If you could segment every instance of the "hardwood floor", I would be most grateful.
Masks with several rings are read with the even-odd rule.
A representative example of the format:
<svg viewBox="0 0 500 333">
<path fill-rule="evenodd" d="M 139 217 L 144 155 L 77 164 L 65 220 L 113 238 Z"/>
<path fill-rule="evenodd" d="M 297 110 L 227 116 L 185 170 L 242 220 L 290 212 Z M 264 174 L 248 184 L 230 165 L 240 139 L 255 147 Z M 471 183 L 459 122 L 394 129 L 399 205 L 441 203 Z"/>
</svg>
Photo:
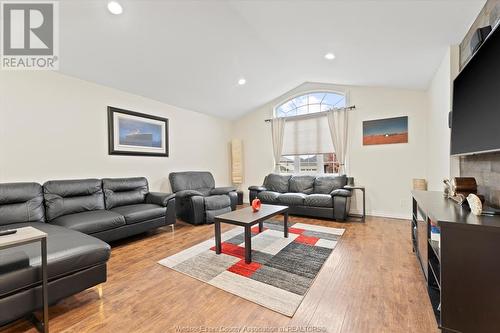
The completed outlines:
<svg viewBox="0 0 500 333">
<path fill-rule="evenodd" d="M 323 332 L 438 332 L 437 326 L 425 288 L 424 280 L 411 249 L 409 221 L 368 217 L 366 223 L 357 222 L 341 223 L 306 218 L 290 217 L 290 223 L 298 222 L 346 228 L 346 232 L 328 260 L 293 318 L 289 318 L 243 299 L 157 264 L 159 260 L 196 244 L 213 236 L 213 225 L 195 227 L 178 221 L 174 234 L 169 227 L 162 228 L 151 234 L 137 237 L 113 244 L 112 253 L 108 266 L 108 281 L 102 285 L 102 298 L 99 288 L 92 288 L 67 299 L 50 308 L 50 331 L 55 332 L 180 332 L 179 327 L 238 327 L 277 327 L 266 332 L 278 332 L 281 327 L 315 327 Z M 22 319 L 0 330 L 0 332 L 36 332 L 32 325 Z M 223 232 L 234 227 L 223 225 Z M 190 332 L 203 332 L 195 329 Z"/>
</svg>

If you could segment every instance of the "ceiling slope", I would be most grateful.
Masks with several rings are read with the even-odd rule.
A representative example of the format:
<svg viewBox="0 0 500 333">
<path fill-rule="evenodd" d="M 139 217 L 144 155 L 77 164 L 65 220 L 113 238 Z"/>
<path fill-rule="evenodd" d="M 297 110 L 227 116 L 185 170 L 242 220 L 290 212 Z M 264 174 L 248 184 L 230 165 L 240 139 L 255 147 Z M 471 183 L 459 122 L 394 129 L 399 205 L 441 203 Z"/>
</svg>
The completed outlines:
<svg viewBox="0 0 500 333">
<path fill-rule="evenodd" d="M 484 0 L 312 1 L 174 1 L 120 1 L 124 9 L 123 15 L 111 15 L 106 8 L 106 1 L 85 1 L 77 0 L 60 2 L 60 71 L 65 74 L 144 96 L 177 106 L 233 120 L 306 81 L 426 89 L 448 45 L 459 43 L 484 3 Z M 336 59 L 332 61 L 324 60 L 326 52 L 335 52 Z M 246 85 L 238 87 L 237 80 L 246 77 Z"/>
</svg>

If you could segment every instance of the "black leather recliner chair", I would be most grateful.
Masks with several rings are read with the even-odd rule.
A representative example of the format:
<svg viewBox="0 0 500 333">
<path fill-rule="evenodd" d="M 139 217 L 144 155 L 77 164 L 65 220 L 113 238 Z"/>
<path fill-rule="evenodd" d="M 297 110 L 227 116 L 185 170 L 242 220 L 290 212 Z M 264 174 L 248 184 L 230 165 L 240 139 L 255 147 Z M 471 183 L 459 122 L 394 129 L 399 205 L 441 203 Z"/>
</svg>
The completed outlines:
<svg viewBox="0 0 500 333">
<path fill-rule="evenodd" d="M 170 173 L 169 178 L 172 189 L 176 196 L 176 213 L 179 218 L 189 223 L 196 225 L 209 223 L 213 223 L 214 217 L 216 216 L 236 209 L 237 201 L 237 193 L 235 187 L 215 187 L 215 181 L 213 175 L 209 172 L 196 172 L 190 171 L 188 172 L 176 172 Z"/>
<path fill-rule="evenodd" d="M 262 186 L 249 186 L 249 192 L 250 203 L 253 199 L 258 198 L 264 203 L 289 206 L 289 214 L 332 219 L 343 221 L 348 218 L 352 193 L 350 189 L 344 187 L 348 184 L 346 175 L 301 175 L 279 174 L 272 173 L 266 176 Z"/>
</svg>

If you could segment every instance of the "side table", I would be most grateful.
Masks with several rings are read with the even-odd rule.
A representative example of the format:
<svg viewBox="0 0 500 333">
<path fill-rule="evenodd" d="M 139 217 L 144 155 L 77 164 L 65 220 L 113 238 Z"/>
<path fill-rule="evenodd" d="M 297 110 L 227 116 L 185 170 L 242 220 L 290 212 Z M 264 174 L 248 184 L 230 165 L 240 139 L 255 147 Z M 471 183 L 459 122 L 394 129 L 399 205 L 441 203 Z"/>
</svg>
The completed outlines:
<svg viewBox="0 0 500 333">
<path fill-rule="evenodd" d="M 48 293 L 47 260 L 47 234 L 33 227 L 24 227 L 22 228 L 18 228 L 16 233 L 4 236 L 0 236 L 0 250 L 23 245 L 40 241 L 41 245 L 42 292 L 43 312 L 43 321 L 39 321 L 33 314 L 32 318 L 32 322 L 40 332 L 49 333 L 48 312 Z"/>
<path fill-rule="evenodd" d="M 344 187 L 345 189 L 354 190 L 360 190 L 362 193 L 362 214 L 349 214 L 349 217 L 358 218 L 360 218 L 364 223 L 366 216 L 366 210 L 365 191 L 365 187 L 363 186 L 352 186 L 348 185 Z"/>
</svg>

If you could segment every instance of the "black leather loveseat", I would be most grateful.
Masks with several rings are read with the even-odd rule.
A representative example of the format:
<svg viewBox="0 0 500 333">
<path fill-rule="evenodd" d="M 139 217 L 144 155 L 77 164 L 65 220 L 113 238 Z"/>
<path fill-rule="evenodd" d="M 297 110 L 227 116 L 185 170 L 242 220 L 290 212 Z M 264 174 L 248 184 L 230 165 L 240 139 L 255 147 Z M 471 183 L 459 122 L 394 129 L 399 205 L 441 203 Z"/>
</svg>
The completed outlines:
<svg viewBox="0 0 500 333">
<path fill-rule="evenodd" d="M 47 233 L 47 248 L 49 291 L 49 303 L 54 303 L 64 298 L 106 281 L 106 263 L 110 255 L 110 246 L 101 240 L 112 241 L 155 228 L 175 224 L 175 195 L 149 192 L 147 180 L 143 178 L 123 178 L 121 179 L 96 179 L 48 181 L 42 186 L 36 183 L 22 183 L 0 184 L 0 230 L 32 226 Z M 40 254 L 39 245 L 32 244 L 0 250 L 0 326 L 8 322 L 19 318 L 41 307 L 40 272 Z"/>
<path fill-rule="evenodd" d="M 347 177 L 344 175 L 298 175 L 278 174 L 272 173 L 265 177 L 264 182 L 262 186 L 249 186 L 249 192 L 250 202 L 255 198 L 259 198 L 262 203 L 269 204 L 285 205 L 289 207 L 289 213 L 291 214 L 340 220 L 346 220 L 348 216 L 350 205 L 351 191 L 344 188 L 347 184 Z"/>
<path fill-rule="evenodd" d="M 209 223 L 213 223 L 214 217 L 216 216 L 236 209 L 238 199 L 235 187 L 215 187 L 215 181 L 213 176 L 210 172 L 196 171 L 188 171 L 186 172 L 176 172 L 170 173 L 169 178 L 172 189 L 176 196 L 176 212 L 178 217 L 187 222 L 195 225 Z"/>
</svg>

